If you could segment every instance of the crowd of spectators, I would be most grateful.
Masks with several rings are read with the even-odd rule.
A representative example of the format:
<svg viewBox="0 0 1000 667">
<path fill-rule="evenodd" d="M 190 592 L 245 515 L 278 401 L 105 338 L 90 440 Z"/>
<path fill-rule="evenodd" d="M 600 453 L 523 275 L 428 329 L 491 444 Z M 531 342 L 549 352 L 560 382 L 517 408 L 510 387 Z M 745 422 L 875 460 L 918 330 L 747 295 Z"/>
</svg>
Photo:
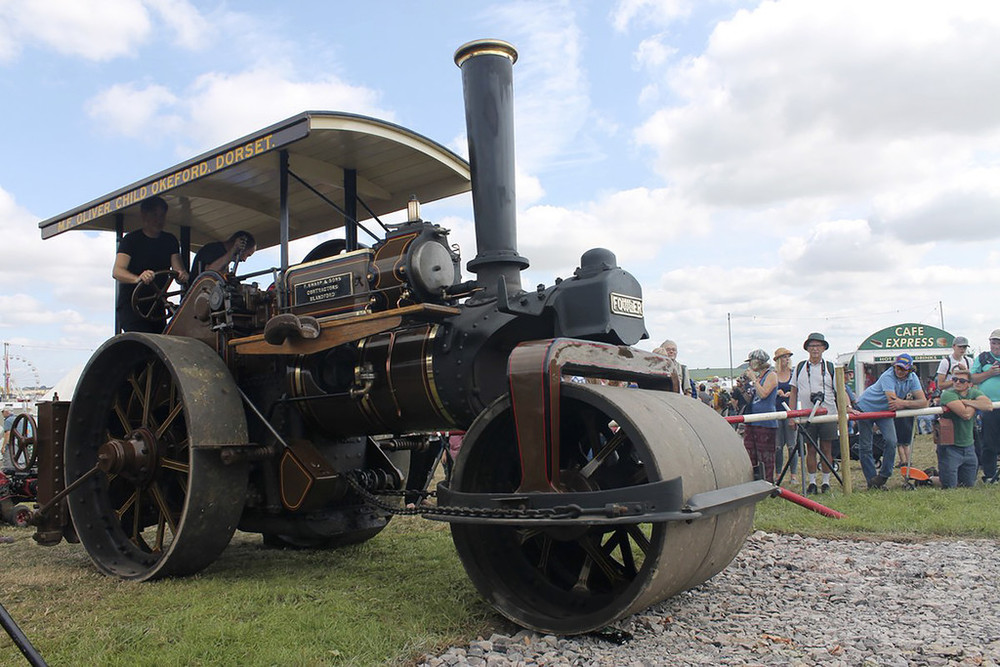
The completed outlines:
<svg viewBox="0 0 1000 667">
<path fill-rule="evenodd" d="M 1000 400 L 1000 328 L 990 333 L 989 348 L 974 359 L 968 355 L 969 341 L 965 336 L 954 337 L 952 354 L 941 360 L 934 375 L 921 382 L 912 356 L 905 353 L 897 355 L 888 369 L 876 376 L 872 367 L 865 367 L 864 391 L 857 397 L 852 390 L 853 368 L 845 369 L 850 414 L 862 417 L 851 421 L 849 429 L 857 440 L 857 455 L 869 490 L 884 490 L 895 469 L 911 466 L 913 434 L 934 434 L 938 468 L 928 470 L 934 483 L 946 488 L 975 485 L 980 470 L 983 483 L 996 483 L 1000 477 L 1000 410 L 993 412 L 992 403 Z M 792 364 L 793 351 L 781 346 L 771 355 L 761 349 L 752 350 L 746 358 L 746 370 L 730 383 L 716 376 L 698 384 L 690 380 L 687 367 L 681 364 L 682 390 L 724 416 L 761 414 L 799 409 L 825 410 L 827 415 L 837 414 L 835 365 L 822 357 L 830 346 L 821 332 L 809 333 L 802 346 L 808 358 Z M 805 451 L 806 494 L 829 492 L 834 443 L 838 438 L 838 424 L 828 419 L 817 423 L 797 420 L 764 418 L 737 425 L 751 462 L 759 477 L 773 482 L 777 471 L 790 470 L 790 482 L 795 485 L 796 455 Z M 944 414 L 896 417 L 863 418 L 862 413 L 910 410 L 943 405 Z M 669 339 L 653 351 L 676 362 L 678 346 Z M 793 459 L 786 467 L 786 456 Z"/>
</svg>

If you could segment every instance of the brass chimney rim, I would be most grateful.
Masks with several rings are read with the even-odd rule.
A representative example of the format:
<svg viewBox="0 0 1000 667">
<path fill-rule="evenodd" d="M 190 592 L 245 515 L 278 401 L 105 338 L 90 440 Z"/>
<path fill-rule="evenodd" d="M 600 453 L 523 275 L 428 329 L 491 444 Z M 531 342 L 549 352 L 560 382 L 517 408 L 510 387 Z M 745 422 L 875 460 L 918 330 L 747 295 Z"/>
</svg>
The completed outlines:
<svg viewBox="0 0 1000 667">
<path fill-rule="evenodd" d="M 512 63 L 516 63 L 518 55 L 514 46 L 507 41 L 496 39 L 479 39 L 464 44 L 457 49 L 454 56 L 454 59 L 457 66 L 461 67 L 464 62 L 473 57 L 484 55 L 497 55 L 509 58 Z"/>
</svg>

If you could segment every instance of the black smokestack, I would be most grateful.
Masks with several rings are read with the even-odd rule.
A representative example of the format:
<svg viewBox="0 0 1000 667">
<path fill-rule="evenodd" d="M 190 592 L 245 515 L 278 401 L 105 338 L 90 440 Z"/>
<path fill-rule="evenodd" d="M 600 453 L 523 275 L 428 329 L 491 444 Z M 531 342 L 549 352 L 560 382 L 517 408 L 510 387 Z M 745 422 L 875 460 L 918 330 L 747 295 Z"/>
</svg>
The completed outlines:
<svg viewBox="0 0 1000 667">
<path fill-rule="evenodd" d="M 455 61 L 462 71 L 467 130 L 472 178 L 472 188 L 477 246 L 477 255 L 466 267 L 477 274 L 477 282 L 484 288 L 485 296 L 495 296 L 498 278 L 505 277 L 508 293 L 513 294 L 521 291 L 520 273 L 530 262 L 517 253 L 516 236 L 512 67 L 518 56 L 512 44 L 499 40 L 476 40 L 460 47 L 455 54 Z"/>
</svg>

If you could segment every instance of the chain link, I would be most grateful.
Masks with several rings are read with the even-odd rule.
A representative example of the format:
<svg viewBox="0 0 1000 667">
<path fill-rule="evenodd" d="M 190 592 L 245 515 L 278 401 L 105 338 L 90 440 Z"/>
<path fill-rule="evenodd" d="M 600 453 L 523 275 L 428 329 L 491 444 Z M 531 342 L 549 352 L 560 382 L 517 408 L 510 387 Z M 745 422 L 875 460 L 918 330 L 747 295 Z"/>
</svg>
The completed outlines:
<svg viewBox="0 0 1000 667">
<path fill-rule="evenodd" d="M 379 509 L 393 515 L 450 516 L 463 517 L 513 519 L 560 519 L 575 518 L 581 515 L 581 509 L 575 505 L 558 506 L 550 508 L 494 508 L 418 506 L 410 508 L 395 507 L 380 500 L 377 496 L 361 486 L 352 476 L 347 475 L 346 479 L 353 490 L 365 500 Z M 432 491 L 407 491 L 387 490 L 378 492 L 378 495 L 394 496 L 398 497 L 410 494 L 418 495 L 422 497 L 432 497 L 437 495 Z"/>
</svg>

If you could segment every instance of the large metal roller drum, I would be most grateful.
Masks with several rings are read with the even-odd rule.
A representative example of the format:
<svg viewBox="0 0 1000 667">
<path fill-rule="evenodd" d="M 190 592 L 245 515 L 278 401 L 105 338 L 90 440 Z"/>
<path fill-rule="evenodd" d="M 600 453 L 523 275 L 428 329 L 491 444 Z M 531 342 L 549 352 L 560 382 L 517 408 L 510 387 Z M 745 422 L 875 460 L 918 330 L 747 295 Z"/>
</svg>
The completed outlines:
<svg viewBox="0 0 1000 667">
<path fill-rule="evenodd" d="M 707 518 L 666 523 L 561 526 L 553 528 L 465 524 L 453 524 L 451 533 L 461 559 L 475 586 L 494 607 L 516 623 L 545 633 L 574 634 L 596 629 L 704 581 L 725 568 L 737 554 L 753 523 L 753 503 Z M 706 405 L 679 394 L 594 385 L 563 384 L 561 409 L 560 490 L 585 491 L 616 488 L 683 477 L 683 497 L 752 481 L 752 471 L 745 449 L 731 427 Z M 455 471 L 454 488 L 469 492 L 511 492 L 517 489 L 521 475 L 510 399 L 502 398 L 485 411 L 469 429 Z M 612 420 L 619 425 L 619 435 L 613 431 Z"/>
</svg>

